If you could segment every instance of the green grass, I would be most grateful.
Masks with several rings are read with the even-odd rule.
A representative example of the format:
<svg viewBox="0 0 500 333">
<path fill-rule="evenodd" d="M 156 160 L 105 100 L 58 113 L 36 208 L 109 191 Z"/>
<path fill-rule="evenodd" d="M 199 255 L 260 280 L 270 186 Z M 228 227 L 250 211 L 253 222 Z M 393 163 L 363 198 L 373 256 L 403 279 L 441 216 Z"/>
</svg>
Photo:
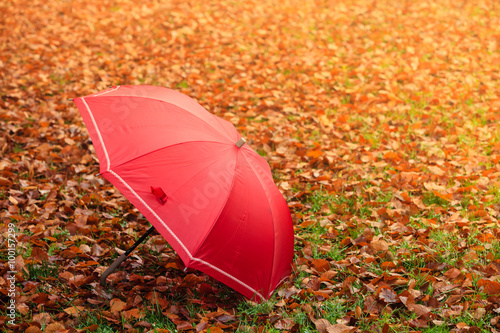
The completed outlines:
<svg viewBox="0 0 500 333">
<path fill-rule="evenodd" d="M 70 234 L 68 230 L 60 227 L 57 228 L 58 232 L 54 232 L 53 237 L 59 240 L 61 238 L 64 236 L 69 236 Z"/>
<path fill-rule="evenodd" d="M 25 266 L 24 273 L 24 277 L 26 280 L 33 281 L 41 280 L 52 277 L 58 276 L 59 268 L 57 264 L 50 263 L 46 261 L 42 261 L 40 264 L 34 263 L 30 263 Z"/>
<path fill-rule="evenodd" d="M 237 309 L 241 317 L 239 327 L 237 332 L 247 332 L 244 327 L 253 327 L 257 324 L 259 320 L 259 316 L 270 313 L 274 310 L 276 302 L 275 298 L 273 296 L 270 300 L 257 304 L 250 302 L 244 301 L 238 304 Z"/>
<path fill-rule="evenodd" d="M 175 331 L 176 327 L 174 323 L 170 321 L 170 319 L 162 313 L 160 306 L 156 303 L 150 303 L 146 308 L 146 310 L 143 320 L 147 322 L 152 324 L 154 328 L 162 328 L 171 330 Z"/>
<path fill-rule="evenodd" d="M 446 263 L 452 266 L 456 266 L 458 261 L 466 254 L 458 250 L 459 248 L 458 244 L 460 240 L 457 234 L 452 233 L 442 230 L 433 230 L 429 235 L 429 239 L 433 242 L 429 244 L 431 251 L 435 256 L 435 259 L 439 262 Z"/>
<path fill-rule="evenodd" d="M 441 219 L 452 206 L 449 202 L 432 193 L 422 195 L 423 203 L 430 208 L 410 217 L 408 225 L 421 233 L 429 242 L 422 243 L 415 234 L 411 238 L 390 244 L 389 251 L 391 256 L 368 263 L 358 262 L 359 267 L 380 276 L 397 272 L 409 281 L 414 281 L 414 289 L 422 291 L 422 298 L 426 295 L 435 296 L 436 291 L 433 287 L 433 281 L 438 273 L 425 270 L 430 262 L 447 263 L 445 271 L 452 267 L 458 268 L 466 272 L 478 263 L 486 265 L 492 260 L 500 258 L 500 241 L 495 239 L 488 243 L 483 243 L 478 237 L 485 230 L 476 228 L 446 230 L 439 228 Z M 349 228 L 341 231 L 339 236 L 333 239 L 326 239 L 321 237 L 328 232 L 328 227 L 323 227 L 320 222 L 324 214 L 352 215 L 361 218 L 370 218 L 371 212 L 370 207 L 383 207 L 393 209 L 392 203 L 393 195 L 391 191 L 380 191 L 369 195 L 355 194 L 348 197 L 343 193 L 332 194 L 323 189 L 319 189 L 302 198 L 302 202 L 307 206 L 306 211 L 313 223 L 301 228 L 297 234 L 311 244 L 312 259 L 325 259 L 336 262 L 346 259 L 353 250 L 352 247 L 342 247 L 339 242 L 346 237 L 354 238 L 361 236 L 366 228 L 366 224 L 358 223 L 358 219 L 350 221 Z M 242 303 L 238 309 L 242 316 L 239 332 L 245 332 L 244 327 L 259 325 L 259 316 L 272 313 L 291 319 L 298 324 L 299 332 L 317 332 L 314 324 L 300 308 L 290 311 L 283 311 L 275 305 L 276 300 L 256 305 Z M 377 319 L 368 318 L 364 312 L 355 325 L 362 330 L 371 331 L 378 327 L 381 331 L 385 324 L 389 325 L 393 332 L 415 332 L 409 325 L 410 320 L 416 319 L 415 314 L 403 307 L 392 306 L 392 314 L 382 312 Z M 367 295 L 377 297 L 373 293 L 359 292 L 347 298 L 334 297 L 322 302 L 314 309 L 316 318 L 324 318 L 333 323 L 351 313 L 358 304 L 362 309 Z M 430 322 L 430 327 L 419 329 L 423 332 L 448 332 L 461 322 L 478 327 L 481 332 L 489 332 L 492 314 L 488 313 L 480 319 L 475 319 L 472 310 L 444 320 L 442 325 L 434 325 Z M 298 268 L 293 274 L 295 288 L 304 289 L 303 280 L 314 276 L 310 272 Z M 467 250 L 477 245 L 478 261 L 469 262 L 463 260 Z M 339 284 L 353 273 L 338 267 L 333 269 L 339 274 L 333 279 Z M 300 298 L 294 298 L 296 303 L 314 305 L 314 295 L 306 293 Z M 379 264 L 388 260 L 396 262 L 396 269 L 383 270 Z M 385 229 L 371 228 L 375 235 L 392 238 Z M 473 304 L 475 298 L 486 299 L 488 295 L 473 294 L 463 299 Z M 296 246 L 296 260 L 300 257 L 304 244 L 298 242 Z M 393 287 L 397 294 L 408 289 L 408 284 Z M 435 219 L 437 225 L 432 225 L 422 222 L 422 218 Z M 500 191 L 489 191 L 490 199 L 500 197 Z M 454 206 L 459 212 L 467 209 L 468 205 Z M 276 331 L 272 325 L 267 324 L 266 331 L 272 332 Z M 330 252 L 320 251 L 321 246 L 330 246 Z M 362 291 L 363 285 L 359 281 L 353 284 Z M 341 222 L 332 221 L 329 225 L 334 227 Z M 478 277 L 474 276 L 473 286 L 477 286 Z M 443 302 L 452 294 L 446 293 Z M 471 197 L 474 201 L 480 199 Z"/>
<path fill-rule="evenodd" d="M 428 193 L 424 194 L 422 201 L 427 206 L 436 205 L 445 208 L 449 206 L 449 202 L 446 200 L 438 196 L 431 192 L 432 193 Z"/>
<path fill-rule="evenodd" d="M 90 326 L 95 325 L 99 325 L 95 332 L 104 333 L 112 333 L 116 332 L 116 329 L 109 325 L 107 320 L 103 317 L 99 308 L 97 308 L 93 311 L 84 311 L 81 315 L 77 317 L 75 325 L 75 329 L 83 329 Z"/>
<path fill-rule="evenodd" d="M 340 319 L 347 315 L 347 312 L 351 310 L 349 305 L 346 304 L 345 300 L 335 297 L 336 298 L 331 298 L 321 304 L 320 309 L 325 311 L 323 318 L 327 320 L 332 323 L 336 323 Z"/>
<path fill-rule="evenodd" d="M 189 88 L 189 85 L 187 81 L 184 80 L 182 81 L 177 84 L 177 88 L 180 88 L 185 89 Z"/>
</svg>

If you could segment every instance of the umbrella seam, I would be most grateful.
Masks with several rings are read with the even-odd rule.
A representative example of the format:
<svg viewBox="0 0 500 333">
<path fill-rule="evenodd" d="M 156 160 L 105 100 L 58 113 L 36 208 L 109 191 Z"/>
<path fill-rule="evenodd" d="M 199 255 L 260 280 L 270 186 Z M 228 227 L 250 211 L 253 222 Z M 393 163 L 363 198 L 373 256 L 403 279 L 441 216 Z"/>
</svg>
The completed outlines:
<svg viewBox="0 0 500 333">
<path fill-rule="evenodd" d="M 274 273 L 274 265 L 276 253 L 276 245 L 275 232 L 275 228 L 274 223 L 272 223 L 273 233 L 273 238 L 272 236 L 273 242 L 273 253 L 271 266 L 271 270 L 269 278 L 270 283 L 272 282 L 272 278 Z M 257 176 L 258 181 L 259 179 L 259 184 L 261 187 L 269 202 L 269 196 L 265 188 L 262 183 L 261 179 Z M 249 162 L 249 161 L 244 153 L 243 156 L 249 165 L 251 169 L 255 172 L 256 169 L 255 169 L 253 164 Z M 274 215 L 272 210 L 270 206 L 269 205 L 269 209 L 273 222 L 274 220 Z M 269 292 L 271 293 L 274 292 L 274 289 Z M 258 171 L 262 171 L 261 168 L 256 168 L 260 170 Z M 260 155 L 256 155 L 259 157 L 263 159 Z M 271 288 L 271 285 L 269 285 L 269 288 Z M 264 160 L 266 163 L 268 162 Z"/>
<path fill-rule="evenodd" d="M 107 170 L 112 174 L 124 185 L 128 188 L 131 192 L 153 215 L 166 229 L 174 238 L 188 255 L 191 260 L 197 261 L 221 273 L 227 277 L 233 280 L 254 293 L 260 297 L 264 300 L 265 298 L 257 291 L 242 281 L 223 270 L 201 259 L 194 257 L 185 246 L 181 241 L 175 234 L 147 203 L 131 188 L 129 184 L 122 179 L 119 175 L 112 170 Z"/>
<path fill-rule="evenodd" d="M 129 184 L 122 179 L 119 175 L 112 170 L 108 171 L 115 176 L 120 182 L 128 188 L 131 193 L 139 199 L 139 200 L 153 215 L 166 229 L 174 238 L 181 246 L 183 250 L 187 253 L 191 261 L 193 259 L 192 255 L 186 247 L 180 240 L 167 225 L 155 211 L 143 200 L 141 196 L 138 195 Z"/>
<path fill-rule="evenodd" d="M 235 161 L 235 168 L 234 166 L 233 176 L 230 188 L 229 189 L 228 194 L 224 203 L 221 207 L 221 208 L 209 231 L 208 231 L 198 247 L 194 252 L 194 255 L 196 255 L 198 251 L 201 247 L 212 231 L 214 227 L 226 205 L 229 199 L 229 198 L 234 186 L 236 172 L 237 164 Z M 239 151 L 236 153 L 239 154 Z M 237 161 L 237 157 L 236 155 L 236 159 Z"/>
<path fill-rule="evenodd" d="M 110 159 L 107 150 L 100 132 L 92 112 L 84 97 L 80 98 L 85 105 L 93 124 L 95 128 L 101 144 L 104 153 L 106 158 L 106 171 L 110 171 Z"/>
<path fill-rule="evenodd" d="M 259 292 L 242 281 L 233 276 L 219 268 L 201 259 L 197 258 L 193 256 L 193 260 L 195 260 L 208 266 L 216 270 L 235 281 L 263 299 L 265 299 Z M 232 180 L 230 188 L 228 192 L 228 195 L 223 205 L 219 212 L 215 221 L 198 247 L 194 252 L 195 255 L 198 252 L 202 245 L 209 236 L 214 227 L 223 211 L 228 201 L 234 186 L 236 175 L 237 163 L 235 163 L 235 166 Z M 240 153 L 239 148 L 237 154 Z"/>
</svg>

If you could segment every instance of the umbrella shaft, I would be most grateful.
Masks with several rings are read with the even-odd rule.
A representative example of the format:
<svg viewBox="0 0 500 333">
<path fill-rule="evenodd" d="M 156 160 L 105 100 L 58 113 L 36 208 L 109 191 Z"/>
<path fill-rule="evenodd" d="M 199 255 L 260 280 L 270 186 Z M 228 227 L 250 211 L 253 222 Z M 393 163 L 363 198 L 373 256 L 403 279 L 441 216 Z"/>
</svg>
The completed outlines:
<svg viewBox="0 0 500 333">
<path fill-rule="evenodd" d="M 132 245 L 125 253 L 126 257 L 127 256 L 140 244 L 156 229 L 152 226 Z"/>
</svg>

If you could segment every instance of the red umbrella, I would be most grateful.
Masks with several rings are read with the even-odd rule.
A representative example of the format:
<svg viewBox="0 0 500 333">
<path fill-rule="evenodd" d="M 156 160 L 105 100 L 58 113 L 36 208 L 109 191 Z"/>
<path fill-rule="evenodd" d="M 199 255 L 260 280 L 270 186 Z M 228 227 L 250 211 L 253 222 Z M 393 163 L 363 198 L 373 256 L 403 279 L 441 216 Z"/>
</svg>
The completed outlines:
<svg viewBox="0 0 500 333">
<path fill-rule="evenodd" d="M 131 201 L 178 253 L 186 267 L 197 269 L 206 273 L 248 297 L 257 300 L 268 299 L 282 280 L 290 274 L 293 255 L 293 230 L 291 216 L 286 202 L 274 183 L 270 168 L 266 161 L 246 144 L 231 123 L 211 114 L 195 101 L 183 94 L 170 89 L 152 86 L 116 86 L 98 93 L 74 99 L 87 127 L 100 163 L 100 174 L 112 183 Z M 109 268 L 113 269 L 123 261 L 134 246 Z"/>
</svg>

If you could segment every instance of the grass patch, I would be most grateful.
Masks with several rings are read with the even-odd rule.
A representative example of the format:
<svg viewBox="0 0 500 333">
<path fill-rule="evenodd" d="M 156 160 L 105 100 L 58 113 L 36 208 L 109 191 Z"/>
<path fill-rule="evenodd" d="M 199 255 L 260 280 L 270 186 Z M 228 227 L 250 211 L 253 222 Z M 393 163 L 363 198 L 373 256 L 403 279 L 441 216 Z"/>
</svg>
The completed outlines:
<svg viewBox="0 0 500 333">
<path fill-rule="evenodd" d="M 35 263 L 30 263 L 25 266 L 24 271 L 24 277 L 26 280 L 35 281 L 53 277 L 58 276 L 59 268 L 57 264 L 46 262 L 48 261 L 43 261 L 39 264 Z"/>
</svg>

